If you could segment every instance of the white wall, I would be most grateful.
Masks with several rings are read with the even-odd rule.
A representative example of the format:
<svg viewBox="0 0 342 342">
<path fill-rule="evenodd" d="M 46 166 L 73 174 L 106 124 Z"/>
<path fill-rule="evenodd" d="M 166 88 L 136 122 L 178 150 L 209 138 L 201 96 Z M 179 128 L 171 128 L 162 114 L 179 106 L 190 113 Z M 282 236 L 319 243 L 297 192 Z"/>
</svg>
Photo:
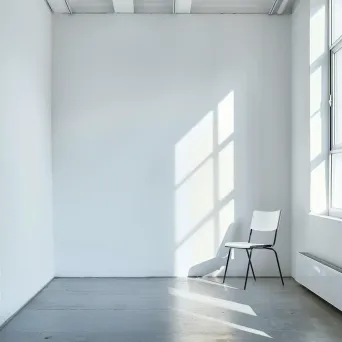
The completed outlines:
<svg viewBox="0 0 342 342">
<path fill-rule="evenodd" d="M 328 119 L 329 115 L 328 104 L 329 59 L 327 31 L 328 9 L 326 0 L 301 0 L 298 4 L 292 18 L 292 36 L 293 46 L 292 63 L 293 67 L 292 74 L 293 96 L 292 119 L 292 231 L 293 274 L 296 278 L 296 260 L 298 252 L 309 252 L 321 258 L 338 266 L 342 267 L 342 256 L 340 246 L 342 238 L 342 221 L 317 215 L 325 206 L 328 175 L 327 167 L 320 168 L 324 163 L 328 166 L 329 139 L 328 134 Z M 321 71 L 322 77 L 316 77 Z M 314 211 L 314 215 L 309 215 L 310 211 Z M 316 170 L 324 170 L 321 174 Z"/>
<path fill-rule="evenodd" d="M 277 247 L 285 276 L 290 274 L 290 170 L 291 50 L 290 17 L 248 16 L 137 16 L 54 16 L 53 149 L 56 276 L 180 276 L 209 273 L 224 265 L 224 248 L 219 247 L 224 239 L 247 239 L 247 229 L 253 209 L 270 210 L 280 208 L 284 210 Z M 275 259 L 266 251 L 255 254 L 256 274 L 261 275 L 277 275 Z M 237 251 L 230 267 L 231 274 L 245 274 L 246 254 Z M 227 227 L 234 222 L 226 234 Z"/>
<path fill-rule="evenodd" d="M 43 0 L 12 0 L 1 2 L 0 23 L 0 162 L 0 288 L 1 295 L 0 304 L 0 325 L 9 318 L 53 277 L 52 201 L 51 148 L 51 15 Z"/>
<path fill-rule="evenodd" d="M 292 272 L 295 273 L 296 263 L 296 256 L 299 251 L 305 251 L 305 228 L 308 224 L 310 207 L 310 67 L 309 63 L 310 59 L 310 1 L 299 1 L 292 15 L 292 226 Z"/>
</svg>

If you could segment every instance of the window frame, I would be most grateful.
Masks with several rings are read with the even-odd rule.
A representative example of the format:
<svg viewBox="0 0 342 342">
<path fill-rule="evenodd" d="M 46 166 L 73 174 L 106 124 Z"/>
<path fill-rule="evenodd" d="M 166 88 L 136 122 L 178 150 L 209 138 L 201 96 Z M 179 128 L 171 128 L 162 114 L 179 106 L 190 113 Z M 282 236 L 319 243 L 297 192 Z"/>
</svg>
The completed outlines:
<svg viewBox="0 0 342 342">
<path fill-rule="evenodd" d="M 336 74 L 335 70 L 336 62 L 336 56 L 337 52 L 342 53 L 342 34 L 334 43 L 333 38 L 333 0 L 329 0 L 329 42 L 330 64 L 329 68 L 330 82 L 330 100 L 329 102 L 330 106 L 329 129 L 330 138 L 329 139 L 330 143 L 329 156 L 329 215 L 335 217 L 342 218 L 342 208 L 334 208 L 332 205 L 332 197 L 333 193 L 332 189 L 333 185 L 332 183 L 333 175 L 333 163 L 332 159 L 334 154 L 342 154 L 342 143 L 337 145 L 335 143 L 335 123 L 336 119 L 335 106 L 335 96 Z"/>
</svg>

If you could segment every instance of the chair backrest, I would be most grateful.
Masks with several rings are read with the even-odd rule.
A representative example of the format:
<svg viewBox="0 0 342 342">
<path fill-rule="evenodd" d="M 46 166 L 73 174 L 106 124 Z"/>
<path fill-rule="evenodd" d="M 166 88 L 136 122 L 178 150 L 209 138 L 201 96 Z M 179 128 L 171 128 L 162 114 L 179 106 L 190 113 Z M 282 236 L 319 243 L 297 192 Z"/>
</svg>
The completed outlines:
<svg viewBox="0 0 342 342">
<path fill-rule="evenodd" d="M 254 211 L 253 214 L 250 229 L 256 231 L 270 232 L 275 231 L 279 228 L 278 227 L 280 219 L 281 211 L 279 210 L 277 211 L 268 212 L 262 211 Z"/>
</svg>

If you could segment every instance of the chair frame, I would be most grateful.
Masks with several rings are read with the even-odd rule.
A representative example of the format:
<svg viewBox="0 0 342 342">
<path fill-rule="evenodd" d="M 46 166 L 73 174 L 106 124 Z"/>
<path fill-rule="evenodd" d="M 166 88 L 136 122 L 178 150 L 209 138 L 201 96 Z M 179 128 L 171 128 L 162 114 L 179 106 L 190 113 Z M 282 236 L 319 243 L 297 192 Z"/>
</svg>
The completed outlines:
<svg viewBox="0 0 342 342">
<path fill-rule="evenodd" d="M 275 255 L 279 272 L 282 284 L 284 287 L 284 282 L 283 278 L 279 261 L 278 255 L 274 247 L 276 243 L 278 230 L 282 212 L 280 211 L 278 220 L 277 227 L 274 232 L 274 237 L 273 244 L 265 244 L 258 246 L 254 246 L 247 248 L 237 248 L 240 249 L 245 249 L 248 257 L 248 263 L 247 270 L 245 278 L 244 290 L 246 290 L 249 273 L 249 268 L 251 268 L 254 280 L 256 281 L 256 279 L 251 259 L 252 258 L 252 254 L 254 249 L 273 251 Z M 224 276 L 223 281 L 224 285 L 225 281 L 226 276 L 232 249 L 234 247 L 226 247 L 229 248 L 229 249 Z M 248 243 L 251 243 L 252 234 L 254 229 L 250 229 Z"/>
</svg>

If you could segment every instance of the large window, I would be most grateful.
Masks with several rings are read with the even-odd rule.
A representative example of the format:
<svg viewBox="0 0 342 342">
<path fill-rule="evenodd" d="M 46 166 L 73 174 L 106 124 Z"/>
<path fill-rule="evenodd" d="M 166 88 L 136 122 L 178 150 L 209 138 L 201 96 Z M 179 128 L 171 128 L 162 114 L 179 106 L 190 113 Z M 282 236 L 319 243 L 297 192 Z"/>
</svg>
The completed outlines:
<svg viewBox="0 0 342 342">
<path fill-rule="evenodd" d="M 330 0 L 331 15 L 330 16 L 330 33 L 331 75 L 331 159 L 331 174 L 330 208 L 330 215 L 342 217 L 342 0 Z"/>
</svg>

